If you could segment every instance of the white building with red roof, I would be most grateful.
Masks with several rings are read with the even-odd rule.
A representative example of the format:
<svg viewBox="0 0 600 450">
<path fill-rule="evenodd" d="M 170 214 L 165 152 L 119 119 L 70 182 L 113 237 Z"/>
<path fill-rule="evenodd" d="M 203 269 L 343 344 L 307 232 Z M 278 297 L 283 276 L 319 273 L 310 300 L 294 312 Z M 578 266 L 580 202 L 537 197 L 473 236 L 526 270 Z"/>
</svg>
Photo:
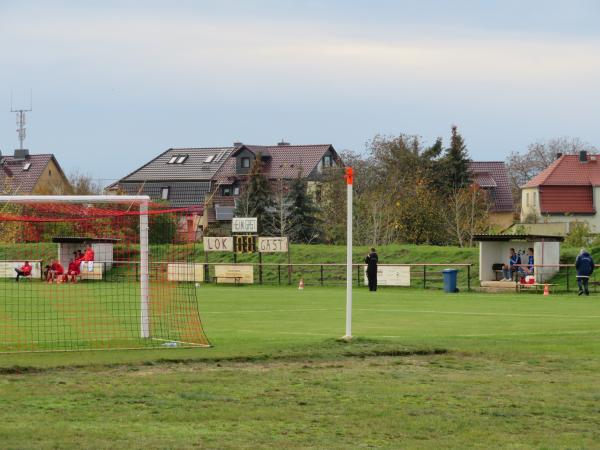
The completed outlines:
<svg viewBox="0 0 600 450">
<path fill-rule="evenodd" d="M 592 155 L 582 150 L 578 155 L 561 155 L 547 168 L 531 180 L 521 188 L 521 223 L 546 223 L 563 225 L 556 228 L 565 233 L 569 231 L 570 224 L 574 222 L 584 222 L 588 224 L 592 232 L 600 232 L 600 218 L 597 213 L 600 206 L 600 155 Z"/>
</svg>

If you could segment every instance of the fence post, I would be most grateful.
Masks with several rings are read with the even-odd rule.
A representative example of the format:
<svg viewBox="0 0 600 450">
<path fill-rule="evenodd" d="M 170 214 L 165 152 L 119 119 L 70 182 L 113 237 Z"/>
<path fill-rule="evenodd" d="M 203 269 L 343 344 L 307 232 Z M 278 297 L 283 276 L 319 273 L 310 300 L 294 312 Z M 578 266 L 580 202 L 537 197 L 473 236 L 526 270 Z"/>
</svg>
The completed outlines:
<svg viewBox="0 0 600 450">
<path fill-rule="evenodd" d="M 570 278 L 569 273 L 569 265 L 567 265 L 566 275 L 567 279 L 566 281 L 567 291 L 568 292 L 570 291 L 570 287 L 569 278 Z"/>
<path fill-rule="evenodd" d="M 292 271 L 291 260 L 290 251 L 288 247 L 288 285 L 291 285 L 291 279 Z"/>
<path fill-rule="evenodd" d="M 470 263 L 467 267 L 467 289 L 470 293 L 471 289 L 471 267 Z"/>
<path fill-rule="evenodd" d="M 423 265 L 423 289 L 426 289 L 426 265 Z"/>
<path fill-rule="evenodd" d="M 281 285 L 281 264 L 279 264 L 277 265 L 278 269 L 278 284 Z"/>
<path fill-rule="evenodd" d="M 361 266 L 359 263 L 357 266 L 357 287 L 360 287 L 361 285 Z"/>
<path fill-rule="evenodd" d="M 262 285 L 263 283 L 263 273 L 262 256 L 262 252 L 259 252 L 259 284 Z"/>
<path fill-rule="evenodd" d="M 323 286 L 324 279 L 323 266 L 321 263 L 320 268 L 320 278 L 321 286 Z"/>
</svg>

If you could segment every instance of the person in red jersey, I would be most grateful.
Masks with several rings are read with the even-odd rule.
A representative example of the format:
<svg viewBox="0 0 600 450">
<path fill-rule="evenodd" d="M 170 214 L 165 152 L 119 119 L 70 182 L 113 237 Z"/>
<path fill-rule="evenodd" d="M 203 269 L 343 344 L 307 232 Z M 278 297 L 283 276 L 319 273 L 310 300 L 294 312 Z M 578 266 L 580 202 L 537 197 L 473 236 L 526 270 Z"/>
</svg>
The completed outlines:
<svg viewBox="0 0 600 450">
<path fill-rule="evenodd" d="M 73 258 L 70 262 L 68 266 L 67 275 L 67 281 L 72 281 L 70 282 L 76 283 L 77 281 L 77 277 L 80 273 L 80 262 Z M 74 254 L 76 255 L 76 251 Z"/>
<path fill-rule="evenodd" d="M 26 262 L 19 268 L 15 268 L 15 270 L 17 274 L 16 278 L 16 282 L 19 282 L 20 277 L 26 277 L 30 276 L 32 271 L 32 267 L 28 261 L 24 261 Z"/>
<path fill-rule="evenodd" d="M 52 264 L 50 266 L 47 277 L 48 277 L 48 282 L 51 283 L 55 280 L 58 282 L 62 281 L 64 274 L 64 268 L 60 263 L 58 260 L 53 260 Z"/>
<path fill-rule="evenodd" d="M 94 260 L 95 256 L 94 251 L 91 245 L 92 244 L 88 244 L 84 254 L 83 259 L 81 263 L 80 270 L 81 271 L 85 270 L 85 266 L 86 267 L 88 272 L 93 272 Z"/>
</svg>

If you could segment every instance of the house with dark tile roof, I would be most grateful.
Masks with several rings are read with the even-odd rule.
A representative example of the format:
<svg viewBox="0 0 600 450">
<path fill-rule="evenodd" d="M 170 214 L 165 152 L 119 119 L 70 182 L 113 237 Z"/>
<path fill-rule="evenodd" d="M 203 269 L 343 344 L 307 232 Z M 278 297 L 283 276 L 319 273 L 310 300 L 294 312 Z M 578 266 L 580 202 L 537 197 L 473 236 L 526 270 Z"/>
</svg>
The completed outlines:
<svg viewBox="0 0 600 450">
<path fill-rule="evenodd" d="M 527 183 L 521 187 L 521 222 L 528 223 L 542 222 L 546 224 L 562 224 L 561 232 L 565 233 L 569 231 L 570 224 L 574 222 L 584 222 L 588 224 L 593 232 L 600 232 L 600 218 L 598 214 L 600 206 L 600 155 L 589 154 L 582 150 L 579 154 L 573 155 L 558 154 L 556 159 L 543 171 Z"/>
<path fill-rule="evenodd" d="M 29 195 L 33 194 L 44 195 L 53 195 L 68 194 L 71 187 L 69 182 L 61 167 L 53 154 L 30 154 L 28 150 L 15 150 L 13 155 L 0 155 L 0 192 L 6 195 Z"/>
<path fill-rule="evenodd" d="M 282 181 L 287 183 L 299 176 L 307 180 L 313 190 L 324 169 L 342 164 L 341 160 L 332 145 L 292 145 L 286 142 L 281 142 L 276 145 L 268 146 L 249 145 L 237 143 L 230 147 L 206 148 L 179 148 L 167 150 L 107 188 L 112 191 L 120 191 L 130 194 L 145 194 L 156 200 L 163 200 L 175 207 L 195 206 L 202 205 L 205 211 L 200 223 L 205 227 L 219 222 L 228 223 L 232 218 L 236 203 L 248 180 L 248 174 L 254 161 L 259 157 L 263 163 L 264 174 L 274 185 Z"/>
<path fill-rule="evenodd" d="M 508 228 L 514 221 L 514 205 L 507 166 L 501 161 L 472 161 L 470 164 L 470 170 L 473 176 L 473 182 L 486 191 L 490 200 L 490 224 L 499 226 L 502 228 Z"/>
</svg>

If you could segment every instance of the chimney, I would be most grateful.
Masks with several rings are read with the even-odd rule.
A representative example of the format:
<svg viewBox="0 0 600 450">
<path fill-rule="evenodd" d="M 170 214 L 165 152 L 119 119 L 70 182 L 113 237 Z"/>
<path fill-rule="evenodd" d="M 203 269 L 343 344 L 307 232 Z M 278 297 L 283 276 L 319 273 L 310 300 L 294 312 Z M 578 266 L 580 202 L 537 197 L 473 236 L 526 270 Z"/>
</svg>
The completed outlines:
<svg viewBox="0 0 600 450">
<path fill-rule="evenodd" d="M 234 148 L 238 148 L 242 146 L 243 144 L 242 142 L 236 141 L 237 142 L 233 142 L 233 144 Z"/>
<path fill-rule="evenodd" d="M 15 149 L 14 154 L 14 159 L 17 160 L 25 160 L 29 158 L 29 150 L 25 149 Z"/>
<path fill-rule="evenodd" d="M 579 161 L 583 163 L 587 162 L 587 151 L 582 150 L 582 151 L 579 152 Z"/>
<path fill-rule="evenodd" d="M 279 142 L 278 141 L 277 146 L 288 146 L 292 145 L 290 143 L 285 141 L 282 139 L 283 140 Z"/>
<path fill-rule="evenodd" d="M 556 159 L 560 159 L 563 155 L 563 153 L 562 152 L 558 152 L 557 154 L 556 152 Z"/>
</svg>

